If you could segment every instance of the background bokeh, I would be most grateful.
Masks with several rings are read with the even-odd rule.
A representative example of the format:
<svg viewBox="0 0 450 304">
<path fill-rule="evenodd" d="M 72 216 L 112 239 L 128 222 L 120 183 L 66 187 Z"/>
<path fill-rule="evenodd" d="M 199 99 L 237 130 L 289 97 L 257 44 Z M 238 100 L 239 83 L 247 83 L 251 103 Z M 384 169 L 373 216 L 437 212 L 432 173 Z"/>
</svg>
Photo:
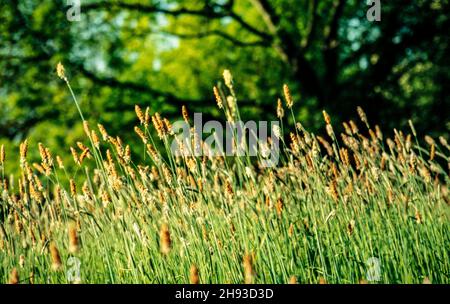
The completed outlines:
<svg viewBox="0 0 450 304">
<path fill-rule="evenodd" d="M 64 84 L 54 73 L 57 61 L 62 61 L 85 114 L 91 122 L 102 122 L 111 134 L 119 135 L 127 141 L 137 140 L 132 127 L 137 123 L 134 113 L 134 103 L 159 112 L 172 119 L 179 118 L 181 105 L 186 105 L 190 112 L 201 111 L 210 117 L 219 118 L 211 88 L 220 80 L 222 71 L 227 68 L 233 72 L 242 115 L 246 119 L 275 119 L 276 100 L 281 96 L 283 83 L 289 85 L 296 101 L 294 114 L 309 129 L 322 132 L 321 110 L 326 109 L 337 128 L 344 119 L 355 118 L 357 104 L 365 109 L 370 120 L 379 124 L 386 133 L 393 128 L 406 129 L 411 118 L 420 134 L 442 135 L 447 138 L 449 133 L 450 85 L 450 27 L 449 0 L 382 1 L 381 22 L 369 22 L 365 16 L 369 6 L 362 0 L 239 0 L 191 1 L 155 0 L 81 1 L 81 21 L 69 22 L 65 13 L 70 7 L 66 1 L 44 0 L 1 0 L 0 5 L 0 144 L 5 144 L 9 158 L 17 157 L 18 142 L 29 136 L 35 154 L 37 142 L 42 142 L 64 158 L 70 158 L 69 146 L 83 137 L 82 127 L 75 107 Z M 9 162 L 7 170 L 14 172 L 14 163 Z"/>
</svg>

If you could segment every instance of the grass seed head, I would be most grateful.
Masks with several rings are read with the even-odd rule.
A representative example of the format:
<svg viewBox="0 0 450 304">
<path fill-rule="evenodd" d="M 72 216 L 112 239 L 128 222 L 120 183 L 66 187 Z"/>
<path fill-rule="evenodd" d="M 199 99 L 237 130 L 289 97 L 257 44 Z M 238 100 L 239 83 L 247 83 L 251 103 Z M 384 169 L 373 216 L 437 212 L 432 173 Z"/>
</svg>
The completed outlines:
<svg viewBox="0 0 450 304">
<path fill-rule="evenodd" d="M 52 242 L 49 247 L 52 261 L 52 269 L 53 271 L 57 271 L 61 270 L 62 266 L 62 264 L 60 256 L 59 251 L 54 243 Z"/>
<path fill-rule="evenodd" d="M 327 112 L 324 110 L 322 112 L 324 119 L 325 123 L 327 124 L 331 124 L 331 119 Z"/>
<path fill-rule="evenodd" d="M 59 61 L 56 67 L 57 76 L 63 80 L 67 82 L 67 79 L 65 73 L 65 69 L 62 63 L 60 62 Z"/>
<path fill-rule="evenodd" d="M 184 120 L 188 125 L 189 123 L 189 115 L 187 109 L 187 108 L 184 104 L 182 107 L 182 115 Z"/>
<path fill-rule="evenodd" d="M 243 259 L 244 274 L 244 278 L 245 284 L 252 284 L 254 279 L 255 273 L 253 267 L 253 258 L 251 254 L 246 254 Z"/>
<path fill-rule="evenodd" d="M 71 196 L 75 198 L 75 197 L 77 194 L 77 189 L 76 184 L 74 180 L 75 179 L 70 179 L 70 188 Z"/>
<path fill-rule="evenodd" d="M 222 98 L 219 92 L 219 91 L 215 85 L 213 88 L 213 90 L 214 94 L 218 108 L 221 109 L 223 108 L 223 103 Z"/>
<path fill-rule="evenodd" d="M 169 254 L 169 253 L 171 249 L 171 238 L 169 230 L 168 225 L 164 223 L 164 224 L 161 225 L 160 232 L 160 249 L 162 254 L 165 255 Z"/>
<path fill-rule="evenodd" d="M 277 104 L 277 116 L 280 120 L 281 119 L 284 117 L 284 110 L 282 104 L 281 99 L 278 99 Z"/>
<path fill-rule="evenodd" d="M 18 284 L 19 282 L 20 281 L 18 272 L 16 268 L 13 268 L 10 274 L 9 284 Z"/>
<path fill-rule="evenodd" d="M 291 109 L 294 103 L 290 90 L 287 84 L 284 84 L 283 88 L 284 96 L 286 101 L 286 105 L 288 109 Z"/>
<path fill-rule="evenodd" d="M 97 126 L 99 131 L 102 136 L 103 140 L 106 141 L 108 140 L 109 136 L 106 130 L 102 124 L 98 124 Z"/>
<path fill-rule="evenodd" d="M 4 145 L 1 145 L 0 148 L 0 163 L 3 167 L 3 165 L 5 161 L 6 155 Z"/>
<path fill-rule="evenodd" d="M 134 130 L 136 134 L 140 137 L 143 143 L 146 144 L 147 142 L 147 138 L 141 129 L 137 126 L 135 126 Z"/>
<path fill-rule="evenodd" d="M 145 116 L 141 109 L 138 105 L 135 105 L 135 111 L 137 116 L 139 120 L 141 125 L 145 123 Z"/>
<path fill-rule="evenodd" d="M 359 106 L 357 108 L 357 112 L 362 122 L 364 122 L 367 126 L 368 127 L 369 127 L 368 122 L 368 120 L 366 114 L 363 109 Z"/>
<path fill-rule="evenodd" d="M 194 265 L 192 265 L 190 269 L 190 283 L 193 284 L 199 284 L 199 277 L 198 268 Z"/>
<path fill-rule="evenodd" d="M 223 73 L 223 77 L 225 84 L 229 89 L 233 89 L 233 78 L 231 73 L 230 70 L 226 69 Z"/>
<path fill-rule="evenodd" d="M 68 230 L 69 238 L 69 252 L 73 254 L 77 253 L 79 250 L 79 241 L 77 232 L 77 228 L 75 223 L 71 223 L 69 226 Z"/>
</svg>

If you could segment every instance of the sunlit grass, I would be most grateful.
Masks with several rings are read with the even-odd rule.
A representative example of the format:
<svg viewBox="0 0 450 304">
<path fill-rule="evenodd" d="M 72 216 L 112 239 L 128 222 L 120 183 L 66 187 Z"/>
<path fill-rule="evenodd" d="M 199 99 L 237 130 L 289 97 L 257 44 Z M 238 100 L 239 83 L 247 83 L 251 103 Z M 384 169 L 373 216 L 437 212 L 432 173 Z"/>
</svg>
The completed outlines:
<svg viewBox="0 0 450 304">
<path fill-rule="evenodd" d="M 263 155 L 255 157 L 177 157 L 170 152 L 171 124 L 158 114 L 135 107 L 139 123 L 135 131 L 144 143 L 142 148 L 128 146 L 115 134 L 109 134 L 101 125 L 95 129 L 87 124 L 74 94 L 74 99 L 84 124 L 86 138 L 84 143 L 74 144 L 73 155 L 80 171 L 85 173 L 84 181 L 78 184 L 44 145 L 39 146 L 42 162 L 34 165 L 27 162 L 27 143 L 22 144 L 20 154 L 22 174 L 10 183 L 3 169 L 8 157 L 0 153 L 2 185 L 0 228 L 0 282 L 41 283 L 68 283 L 68 273 L 74 269 L 67 262 L 70 257 L 79 258 L 81 283 L 188 283 L 196 280 L 191 269 L 197 269 L 200 283 L 284 283 L 295 281 L 302 283 L 351 283 L 366 282 L 379 275 L 375 283 L 450 283 L 449 238 L 448 143 L 442 136 L 439 141 L 426 137 L 427 147 L 420 147 L 413 125 L 410 134 L 395 130 L 393 139 L 385 139 L 378 126 L 371 126 L 362 109 L 357 109 L 361 123 L 349 122 L 344 124 L 345 134 L 335 133 L 329 115 L 324 111 L 325 129 L 328 137 L 311 134 L 295 120 L 293 113 L 294 102 L 286 86 L 284 90 L 286 109 L 278 103 L 278 117 L 283 121 L 288 115 L 297 128 L 288 134 L 284 120 L 281 149 L 281 162 L 274 168 L 259 168 Z M 228 121 L 240 120 L 240 116 L 230 74 L 225 73 L 225 89 L 214 89 L 218 104 Z M 147 154 L 145 164 L 133 163 L 132 151 L 144 150 Z M 379 269 L 368 261 L 372 258 L 378 259 Z M 189 115 L 185 107 L 182 112 L 185 121 L 189 121 Z M 60 66 L 58 75 L 68 83 Z M 157 145 L 165 148 L 158 152 Z"/>
</svg>

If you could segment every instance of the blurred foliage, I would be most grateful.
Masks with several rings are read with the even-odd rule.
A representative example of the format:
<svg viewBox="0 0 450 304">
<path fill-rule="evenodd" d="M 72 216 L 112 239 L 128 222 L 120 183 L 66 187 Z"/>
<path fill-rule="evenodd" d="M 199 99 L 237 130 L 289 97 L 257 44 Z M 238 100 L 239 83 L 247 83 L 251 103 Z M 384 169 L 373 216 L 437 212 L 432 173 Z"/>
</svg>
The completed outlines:
<svg viewBox="0 0 450 304">
<path fill-rule="evenodd" d="M 201 111 L 210 117 L 218 117 L 211 88 L 220 78 L 222 69 L 230 68 L 234 75 L 243 115 L 247 119 L 271 119 L 275 117 L 276 100 L 281 94 L 283 83 L 289 84 L 296 100 L 295 114 L 309 128 L 321 130 L 321 109 L 327 109 L 335 122 L 355 116 L 355 107 L 361 104 L 372 121 L 377 121 L 385 131 L 395 127 L 406 128 L 408 119 L 412 119 L 420 133 L 442 134 L 448 137 L 450 100 L 449 0 L 382 1 L 382 22 L 369 22 L 365 16 L 369 6 L 364 1 L 354 0 L 228 0 L 203 1 L 197 0 L 148 0 L 82 1 L 80 22 L 67 21 L 66 13 L 70 6 L 63 0 L 3 0 L 0 5 L 0 142 L 8 145 L 8 154 L 13 156 L 20 140 L 31 136 L 34 148 L 40 140 L 56 152 L 70 158 L 69 147 L 82 137 L 82 130 L 76 109 L 63 82 L 55 76 L 56 62 L 62 61 L 83 109 L 90 122 L 102 122 L 111 134 L 118 134 L 126 140 L 133 138 L 133 126 L 136 122 L 132 105 L 147 106 L 172 118 L 179 117 L 181 104 L 186 104 L 190 112 Z"/>
</svg>

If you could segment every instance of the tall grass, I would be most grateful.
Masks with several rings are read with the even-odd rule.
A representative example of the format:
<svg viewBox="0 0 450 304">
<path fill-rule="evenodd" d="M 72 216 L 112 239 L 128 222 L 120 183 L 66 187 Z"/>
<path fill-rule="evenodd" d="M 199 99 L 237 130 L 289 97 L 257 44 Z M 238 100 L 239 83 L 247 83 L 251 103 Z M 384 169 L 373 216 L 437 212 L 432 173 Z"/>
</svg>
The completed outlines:
<svg viewBox="0 0 450 304">
<path fill-rule="evenodd" d="M 8 183 L 3 167 L 7 157 L 1 152 L 0 163 L 2 170 L 0 233 L 0 282 L 23 283 L 66 283 L 73 264 L 67 262 L 71 256 L 80 260 L 81 283 L 320 283 L 354 283 L 371 281 L 375 265 L 370 262 L 375 260 L 379 265 L 377 283 L 450 283 L 449 224 L 449 146 L 443 136 L 438 141 L 426 136 L 427 147 L 420 147 L 413 124 L 409 135 L 395 129 L 393 138 L 385 139 L 378 126 L 371 125 L 362 109 L 357 108 L 361 123 L 344 122 L 344 134 L 335 133 L 330 116 L 324 111 L 326 137 L 313 135 L 295 120 L 293 109 L 295 105 L 288 88 L 284 87 L 285 102 L 296 127 L 291 133 L 281 134 L 281 162 L 277 167 L 265 168 L 258 166 L 264 156 L 253 157 L 178 157 L 172 154 L 169 147 L 173 138 L 170 122 L 154 111 L 136 109 L 139 124 L 135 129 L 147 154 L 146 163 L 134 164 L 131 149 L 115 134 L 110 134 L 100 125 L 95 130 L 89 126 L 61 66 L 57 72 L 69 87 L 84 125 L 86 140 L 72 148 L 75 163 L 85 174 L 83 183 L 76 184 L 60 159 L 56 159 L 44 145 L 38 145 L 43 162 L 29 165 L 27 157 L 28 142 L 22 143 L 20 154 L 22 174 Z M 231 76 L 227 71 L 223 88 L 213 88 L 218 104 L 227 119 L 232 121 L 240 118 Z M 279 120 L 285 119 L 283 105 L 278 103 Z M 182 113 L 185 121 L 190 122 L 188 110 L 184 107 Z M 96 160 L 87 166 L 86 157 Z M 157 145 L 165 148 L 158 152 Z"/>
</svg>

